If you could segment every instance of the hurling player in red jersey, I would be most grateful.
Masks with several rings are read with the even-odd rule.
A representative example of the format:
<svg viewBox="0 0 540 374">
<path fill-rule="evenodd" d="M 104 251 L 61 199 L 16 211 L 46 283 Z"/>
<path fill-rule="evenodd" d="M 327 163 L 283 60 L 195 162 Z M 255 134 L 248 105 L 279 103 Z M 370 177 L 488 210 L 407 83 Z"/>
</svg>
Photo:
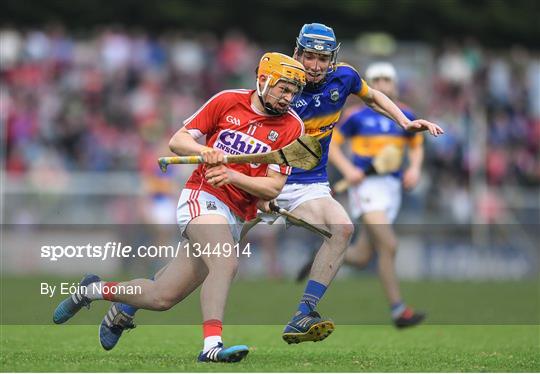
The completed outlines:
<svg viewBox="0 0 540 374">
<path fill-rule="evenodd" d="M 107 351 L 115 346 L 124 330 L 134 327 L 132 320 L 136 309 L 167 310 L 185 298 L 201 285 L 201 304 L 203 319 L 204 346 L 197 360 L 204 362 L 238 362 L 248 354 L 248 346 L 241 345 L 224 348 L 221 337 L 223 316 L 230 285 L 236 273 L 238 265 L 238 252 L 229 250 L 238 242 L 243 223 L 255 217 L 257 200 L 271 200 L 278 196 L 290 172 L 290 167 L 260 164 L 223 165 L 224 154 L 263 153 L 282 148 L 304 133 L 303 121 L 288 107 L 305 85 L 305 72 L 301 63 L 281 53 L 266 53 L 258 65 L 256 90 L 231 90 L 220 92 L 203 105 L 170 140 L 170 150 L 179 155 L 201 154 L 205 161 L 192 174 L 181 193 L 177 210 L 177 221 L 183 236 L 189 240 L 191 251 L 183 251 L 152 279 L 137 279 L 126 282 L 103 282 L 97 275 L 87 275 L 81 282 L 83 292 L 72 295 L 59 304 L 53 316 L 54 323 L 64 323 L 83 307 L 100 298 L 114 302 L 100 325 L 100 342 Z M 201 136 L 206 136 L 206 146 L 196 142 Z M 134 289 L 139 286 L 140 292 L 122 292 Z"/>
</svg>

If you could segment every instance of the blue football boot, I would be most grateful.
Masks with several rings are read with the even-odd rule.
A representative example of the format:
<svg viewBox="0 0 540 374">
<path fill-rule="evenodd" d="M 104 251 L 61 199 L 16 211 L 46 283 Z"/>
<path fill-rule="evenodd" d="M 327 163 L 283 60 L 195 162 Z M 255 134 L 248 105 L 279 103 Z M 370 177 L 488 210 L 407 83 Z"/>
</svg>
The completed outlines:
<svg viewBox="0 0 540 374">
<path fill-rule="evenodd" d="M 120 309 L 120 303 L 113 303 L 104 317 L 100 326 L 99 333 L 100 343 L 105 350 L 110 350 L 115 347 L 124 331 L 126 330 L 135 328 L 137 326 L 133 322 L 134 317 L 125 312 Z"/>
<path fill-rule="evenodd" d="M 322 318 L 318 312 L 312 310 L 307 314 L 305 314 L 298 312 L 287 325 L 284 330 L 282 337 L 288 344 L 296 344 L 307 341 L 317 342 L 322 340 L 329 336 L 334 331 L 335 326 L 332 320 Z"/>
<path fill-rule="evenodd" d="M 201 352 L 198 357 L 198 362 L 217 362 L 232 363 L 241 361 L 249 352 L 249 348 L 245 345 L 238 345 L 227 348 L 223 347 L 223 343 L 218 343 L 217 345 L 210 349 L 205 353 Z"/>
<path fill-rule="evenodd" d="M 67 321 L 71 318 L 83 307 L 90 307 L 91 300 L 85 296 L 79 293 L 75 293 L 70 296 L 62 301 L 57 307 L 54 312 L 53 317 L 53 322 L 57 324 L 61 324 Z M 84 277 L 79 284 L 79 290 L 82 286 L 86 287 L 93 283 L 101 281 L 100 277 L 93 274 L 89 274 Z"/>
</svg>

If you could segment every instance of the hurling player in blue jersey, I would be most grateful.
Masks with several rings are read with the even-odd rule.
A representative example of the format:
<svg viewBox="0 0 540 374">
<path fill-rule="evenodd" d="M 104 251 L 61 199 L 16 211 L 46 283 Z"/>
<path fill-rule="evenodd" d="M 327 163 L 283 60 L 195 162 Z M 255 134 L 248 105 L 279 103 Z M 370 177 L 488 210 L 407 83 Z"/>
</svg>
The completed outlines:
<svg viewBox="0 0 540 374">
<path fill-rule="evenodd" d="M 362 268 L 366 266 L 376 250 L 378 254 L 378 272 L 389 303 L 394 324 L 399 328 L 413 326 L 421 322 L 426 315 L 421 312 L 415 312 L 403 302 L 395 272 L 395 259 L 397 248 L 397 238 L 391 225 L 397 216 L 401 202 L 401 184 L 406 189 L 412 189 L 419 181 L 424 154 L 423 145 L 423 138 L 421 134 L 407 132 L 394 124 L 386 117 L 368 107 L 364 107 L 352 113 L 336 131 L 330 152 L 330 160 L 350 183 L 349 198 L 351 216 L 355 219 L 361 219 L 364 229 L 354 244 L 349 247 L 345 257 L 345 263 Z M 390 146 L 395 147 L 403 153 L 407 147 L 408 153 L 409 165 L 405 171 L 400 170 L 386 175 L 370 175 L 366 176 L 365 172 L 370 168 L 373 158 L 384 148 Z M 395 101 L 398 95 L 396 70 L 390 63 L 380 62 L 369 66 L 366 71 L 366 78 L 370 86 L 382 92 Z M 350 141 L 352 156 L 352 162 L 345 156 L 340 147 L 346 139 Z M 407 107 L 399 105 L 409 119 L 414 120 L 415 116 Z"/>
<path fill-rule="evenodd" d="M 323 156 L 319 165 L 310 171 L 294 170 L 277 200 L 278 205 L 313 223 L 324 225 L 333 235 L 331 239 L 325 240 L 315 257 L 306 287 L 295 314 L 286 326 L 282 336 L 287 343 L 299 343 L 305 341 L 319 341 L 327 337 L 335 328 L 332 321 L 321 317 L 315 310 L 318 303 L 336 274 L 343 260 L 353 232 L 354 227 L 344 208 L 332 198 L 326 171 L 328 152 L 334 126 L 338 121 L 347 97 L 351 95 L 357 96 L 370 107 L 392 119 L 399 127 L 409 131 L 429 131 L 434 137 L 444 132 L 436 124 L 420 119 L 412 121 L 385 95 L 379 91 L 369 87 L 354 68 L 346 64 L 337 63 L 337 56 L 340 46 L 331 27 L 318 23 L 303 25 L 297 40 L 294 57 L 304 65 L 306 72 L 307 84 L 299 98 L 294 102 L 294 108 L 304 122 L 306 133 L 319 139 L 323 149 Z"/>
</svg>

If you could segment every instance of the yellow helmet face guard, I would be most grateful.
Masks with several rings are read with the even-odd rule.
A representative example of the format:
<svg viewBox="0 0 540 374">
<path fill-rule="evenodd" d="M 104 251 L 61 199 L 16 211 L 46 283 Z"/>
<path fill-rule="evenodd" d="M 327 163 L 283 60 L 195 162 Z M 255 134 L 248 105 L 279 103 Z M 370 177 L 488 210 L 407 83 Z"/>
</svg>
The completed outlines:
<svg viewBox="0 0 540 374">
<path fill-rule="evenodd" d="M 302 64 L 293 58 L 280 53 L 274 53 L 267 53 L 261 58 L 257 73 L 257 92 L 266 108 L 271 112 L 275 111 L 275 109 L 267 107 L 265 99 L 270 87 L 273 87 L 282 81 L 295 85 L 298 89 L 293 99 L 299 96 L 306 83 L 306 77 L 304 68 Z M 266 81 L 262 89 L 259 84 L 261 75 L 266 77 Z M 281 98 L 274 97 L 279 101 Z"/>
</svg>

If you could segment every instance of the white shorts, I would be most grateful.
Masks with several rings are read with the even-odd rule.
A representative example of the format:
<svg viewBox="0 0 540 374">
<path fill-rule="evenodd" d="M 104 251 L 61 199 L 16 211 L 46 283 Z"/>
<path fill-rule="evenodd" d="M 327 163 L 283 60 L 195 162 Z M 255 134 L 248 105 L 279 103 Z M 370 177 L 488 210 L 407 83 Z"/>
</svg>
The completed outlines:
<svg viewBox="0 0 540 374">
<path fill-rule="evenodd" d="M 234 214 L 226 204 L 213 195 L 201 190 L 183 189 L 180 196 L 177 208 L 177 222 L 180 227 L 181 233 L 183 237 L 187 238 L 185 231 L 192 219 L 202 215 L 220 215 L 226 218 L 230 228 L 234 241 L 237 242 L 240 240 L 240 235 L 244 222 L 241 218 Z"/>
<path fill-rule="evenodd" d="M 383 176 L 369 176 L 364 179 L 363 182 L 355 186 L 350 187 L 348 191 L 350 212 L 353 218 L 357 219 L 365 213 L 376 211 L 384 211 L 387 215 L 388 220 L 393 223 L 397 216 L 401 203 L 401 180 L 392 176 L 387 175 Z"/>
<path fill-rule="evenodd" d="M 153 224 L 162 224 L 160 225 L 170 224 L 174 218 L 174 208 L 175 202 L 172 197 L 160 195 L 152 198 L 149 210 L 149 218 Z"/>
<path fill-rule="evenodd" d="M 291 212 L 303 203 L 315 199 L 328 197 L 332 197 L 328 181 L 323 183 L 303 184 L 286 184 L 276 200 L 276 204 L 280 207 Z M 258 216 L 266 223 L 273 223 L 281 216 L 274 214 L 263 213 L 259 211 Z"/>
</svg>

